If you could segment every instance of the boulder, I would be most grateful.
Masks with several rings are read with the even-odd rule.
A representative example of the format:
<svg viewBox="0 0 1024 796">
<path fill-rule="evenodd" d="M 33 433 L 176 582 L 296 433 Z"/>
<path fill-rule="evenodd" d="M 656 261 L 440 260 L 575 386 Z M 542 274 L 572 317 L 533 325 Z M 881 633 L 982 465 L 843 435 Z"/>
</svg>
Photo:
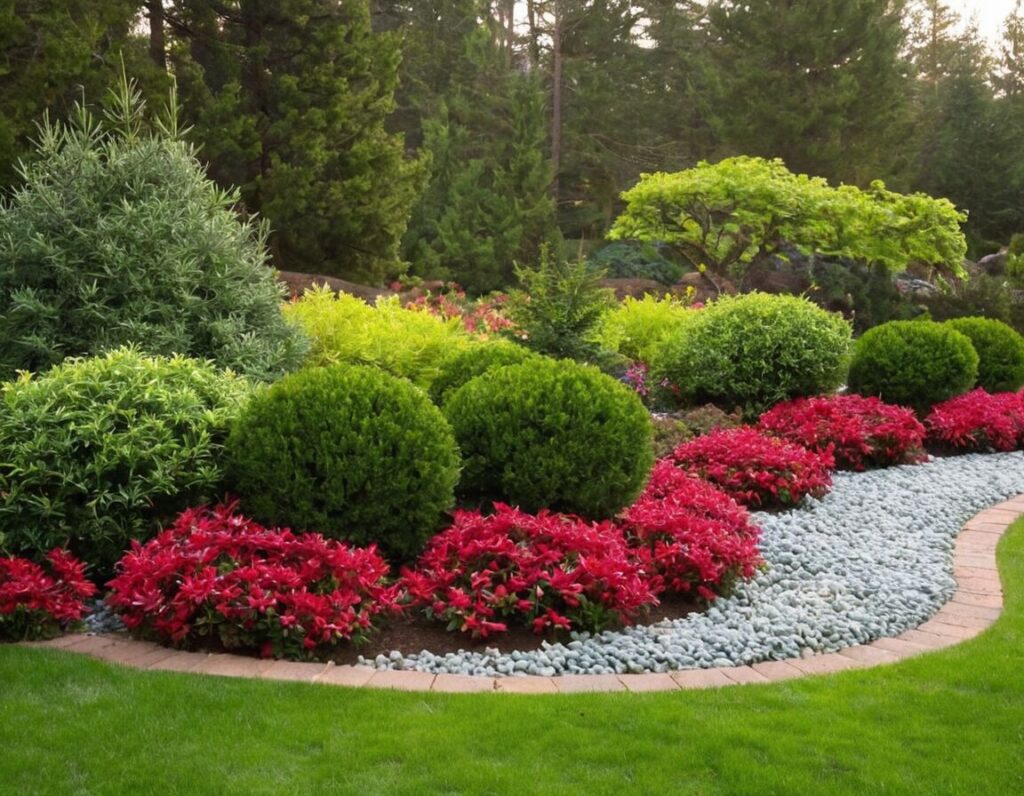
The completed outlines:
<svg viewBox="0 0 1024 796">
<path fill-rule="evenodd" d="M 637 278 L 607 278 L 600 281 L 602 287 L 613 290 L 617 299 L 621 300 L 628 296 L 639 298 L 649 294 L 659 296 L 665 294 L 669 289 L 664 285 L 654 280 Z"/>
<path fill-rule="evenodd" d="M 996 253 L 984 256 L 978 260 L 977 265 L 986 274 L 992 276 L 1005 276 L 1008 256 L 1008 252 L 1004 249 Z"/>
<path fill-rule="evenodd" d="M 300 295 L 313 286 L 326 285 L 335 292 L 343 292 L 360 298 L 369 303 L 373 303 L 382 296 L 391 296 L 396 294 L 389 290 L 359 284 L 329 276 L 286 271 L 277 271 L 277 278 L 284 283 L 292 295 Z"/>
</svg>

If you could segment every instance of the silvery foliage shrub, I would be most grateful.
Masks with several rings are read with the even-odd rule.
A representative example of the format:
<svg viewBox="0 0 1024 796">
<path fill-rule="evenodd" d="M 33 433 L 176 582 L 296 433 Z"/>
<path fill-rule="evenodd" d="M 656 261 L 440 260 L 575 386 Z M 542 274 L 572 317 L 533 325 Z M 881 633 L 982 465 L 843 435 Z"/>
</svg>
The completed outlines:
<svg viewBox="0 0 1024 796">
<path fill-rule="evenodd" d="M 248 398 L 251 388 L 245 379 L 204 362 L 182 357 L 151 357 L 125 347 L 94 358 L 70 359 L 37 377 L 26 373 L 0 387 L 0 548 L 35 558 L 60 545 L 106 574 L 133 539 L 145 540 L 186 506 L 222 495 L 222 450 L 231 423 Z"/>
<path fill-rule="evenodd" d="M 99 119 L 80 104 L 69 123 L 42 122 L 35 159 L 20 166 L 21 185 L 0 205 L 0 375 L 9 379 L 17 369 L 42 371 L 69 356 L 89 355 L 130 343 L 151 354 L 180 354 L 202 358 L 262 380 L 275 377 L 299 364 L 307 346 L 302 333 L 284 321 L 279 307 L 283 292 L 266 263 L 266 226 L 240 220 L 233 209 L 238 194 L 220 190 L 206 176 L 192 146 L 182 140 L 173 93 L 166 118 L 149 122 L 139 92 L 124 78 L 120 89 L 110 94 Z"/>
</svg>

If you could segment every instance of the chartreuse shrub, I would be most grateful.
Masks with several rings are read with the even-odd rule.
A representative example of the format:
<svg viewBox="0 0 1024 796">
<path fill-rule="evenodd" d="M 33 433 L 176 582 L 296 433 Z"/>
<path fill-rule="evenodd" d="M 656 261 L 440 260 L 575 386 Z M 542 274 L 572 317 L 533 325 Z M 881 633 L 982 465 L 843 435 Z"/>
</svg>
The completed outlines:
<svg viewBox="0 0 1024 796">
<path fill-rule="evenodd" d="M 856 344 L 849 374 L 849 386 L 852 391 L 865 396 L 876 396 L 889 403 L 911 406 L 923 414 L 930 406 L 971 389 L 977 377 L 979 358 L 969 338 L 949 326 L 929 321 L 894 321 L 875 327 L 864 334 Z"/>
<path fill-rule="evenodd" d="M 432 382 L 428 392 L 437 405 L 442 406 L 453 392 L 469 381 L 495 368 L 540 359 L 541 356 L 510 342 L 495 341 L 475 344 L 456 353 L 442 362 L 438 376 Z"/>
<path fill-rule="evenodd" d="M 689 309 L 683 301 L 667 296 L 661 299 L 647 294 L 642 298 L 627 297 L 623 302 L 603 316 L 598 327 L 596 338 L 601 346 L 633 360 L 650 364 L 654 358 L 658 346 L 680 334 L 682 328 L 695 316 L 698 311 Z"/>
<path fill-rule="evenodd" d="M 639 494 L 653 461 L 650 416 L 637 396 L 624 385 L 590 367 L 568 361 L 531 360 L 521 364 L 499 368 L 468 382 L 448 398 L 444 408 L 462 451 L 466 464 L 459 486 L 460 496 L 471 502 L 501 501 L 531 512 L 546 508 L 596 519 L 611 517 Z"/>
<path fill-rule="evenodd" d="M 230 481 L 241 497 L 245 512 L 261 523 L 304 531 L 314 531 L 360 545 L 376 543 L 387 552 L 400 557 L 414 556 L 440 524 L 443 512 L 452 507 L 459 470 L 459 454 L 449 424 L 423 391 L 408 382 L 371 367 L 340 365 L 306 370 L 288 376 L 254 397 L 234 427 L 227 443 Z"/>
<path fill-rule="evenodd" d="M 678 334 L 660 347 L 655 354 L 655 376 L 668 380 L 688 402 L 710 402 L 726 407 L 741 407 L 747 416 L 754 416 L 775 403 L 795 397 L 829 392 L 841 384 L 845 375 L 851 341 L 850 325 L 838 315 L 823 310 L 805 299 L 791 296 L 752 293 L 740 296 L 723 298 L 694 313 L 693 319 L 681 326 Z"/>
<path fill-rule="evenodd" d="M 131 349 L 119 349 L 96 358 L 68 360 L 40 376 L 25 375 L 3 386 L 0 413 L 0 534 L 7 550 L 37 557 L 56 547 L 67 546 L 76 556 L 104 571 L 110 568 L 133 539 L 145 539 L 187 505 L 216 496 L 222 488 L 222 450 L 230 425 L 250 395 L 250 387 L 240 378 L 206 363 L 181 357 L 149 357 Z"/>
<path fill-rule="evenodd" d="M 168 118 L 148 123 L 138 94 L 127 81 L 108 101 L 104 116 L 97 120 L 81 105 L 70 123 L 43 123 L 36 156 L 20 168 L 21 183 L 0 206 L 0 378 L 10 378 L 17 369 L 41 371 L 69 356 L 89 355 L 130 343 L 151 354 L 180 354 L 206 359 L 257 378 L 272 378 L 300 364 L 306 344 L 302 334 L 284 321 L 279 308 L 283 290 L 266 264 L 265 227 L 241 221 L 234 211 L 238 195 L 220 189 L 206 177 L 193 147 L 182 139 L 173 109 Z"/>
<path fill-rule="evenodd" d="M 947 325 L 969 338 L 979 358 L 976 385 L 991 393 L 1019 390 L 1024 383 L 1024 337 L 1008 325 L 998 320 L 982 317 L 967 317 L 946 321 Z"/>
<path fill-rule="evenodd" d="M 374 307 L 354 296 L 334 292 L 324 286 L 307 290 L 302 298 L 285 306 L 285 314 L 308 334 L 312 342 L 311 363 L 318 365 L 349 364 L 375 366 L 395 376 L 407 378 L 422 387 L 427 387 L 440 371 L 441 362 L 454 351 L 468 347 L 473 342 L 458 318 L 442 318 L 425 311 L 404 308 L 396 297 L 380 300 Z"/>
</svg>

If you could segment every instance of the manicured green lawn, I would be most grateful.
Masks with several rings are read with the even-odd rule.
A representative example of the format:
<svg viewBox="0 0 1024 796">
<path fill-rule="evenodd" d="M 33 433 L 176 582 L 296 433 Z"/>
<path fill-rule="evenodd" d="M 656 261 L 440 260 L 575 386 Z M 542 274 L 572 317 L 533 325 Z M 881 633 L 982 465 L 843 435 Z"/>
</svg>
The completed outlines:
<svg viewBox="0 0 1024 796">
<path fill-rule="evenodd" d="M 427 695 L 221 679 L 161 673 L 139 673 L 60 652 L 9 647 L 0 648 L 0 793 L 167 793 L 544 794 L 688 794 L 917 793 L 1024 794 L 1024 523 L 1018 523 L 1000 547 L 1000 566 L 1007 589 L 1007 609 L 997 625 L 972 642 L 890 667 L 772 685 L 699 692 L 562 696 Z"/>
</svg>

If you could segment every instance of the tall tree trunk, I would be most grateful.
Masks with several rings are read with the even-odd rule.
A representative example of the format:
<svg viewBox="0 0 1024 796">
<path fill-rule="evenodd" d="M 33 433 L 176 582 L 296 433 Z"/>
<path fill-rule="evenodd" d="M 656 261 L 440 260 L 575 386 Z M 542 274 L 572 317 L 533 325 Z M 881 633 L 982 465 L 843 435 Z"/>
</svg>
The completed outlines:
<svg viewBox="0 0 1024 796">
<path fill-rule="evenodd" d="M 563 58 L 562 47 L 563 17 L 561 3 L 556 0 L 554 7 L 555 18 L 552 34 L 552 83 L 551 96 L 552 100 L 551 135 L 552 194 L 557 208 L 560 194 L 560 175 L 562 140 L 563 90 Z"/>
<path fill-rule="evenodd" d="M 516 0 L 506 0 L 505 12 L 506 40 L 506 52 L 507 64 L 511 70 L 514 63 L 515 27 L 515 14 Z"/>
<path fill-rule="evenodd" d="M 150 56 L 159 69 L 166 72 L 167 66 L 165 38 L 163 0 L 148 0 L 147 5 L 150 31 L 149 40 L 149 48 Z"/>
<path fill-rule="evenodd" d="M 540 65 L 540 52 L 539 39 L 540 33 L 537 22 L 537 13 L 536 0 L 527 0 L 527 16 L 529 31 L 529 61 L 531 69 L 537 69 Z"/>
</svg>

